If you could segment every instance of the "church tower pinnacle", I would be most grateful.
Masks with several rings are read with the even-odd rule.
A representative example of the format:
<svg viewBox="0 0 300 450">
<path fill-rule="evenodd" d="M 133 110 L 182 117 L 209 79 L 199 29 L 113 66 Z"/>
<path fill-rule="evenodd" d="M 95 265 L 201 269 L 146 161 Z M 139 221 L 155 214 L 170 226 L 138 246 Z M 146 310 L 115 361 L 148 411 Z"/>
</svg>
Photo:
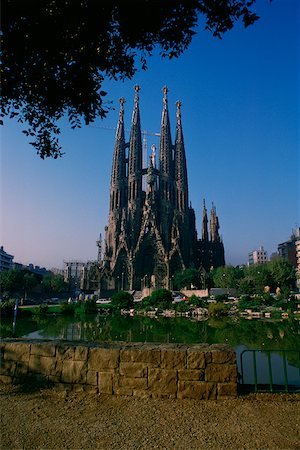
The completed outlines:
<svg viewBox="0 0 300 450">
<path fill-rule="evenodd" d="M 212 206 L 212 207 L 210 219 L 210 238 L 211 242 L 218 242 L 220 241 L 219 230 L 219 222 L 218 217 L 216 213 L 216 208 L 213 203 Z"/>
<path fill-rule="evenodd" d="M 124 107 L 125 99 L 120 97 L 120 107 L 119 118 L 117 126 L 116 135 L 116 139 L 113 157 L 111 178 L 110 195 L 110 212 L 113 212 L 117 209 L 125 206 L 125 192 L 126 172 L 125 149 L 124 122 Z"/>
<path fill-rule="evenodd" d="M 208 237 L 208 222 L 207 211 L 205 203 L 205 200 L 203 200 L 203 205 L 202 222 L 202 240 L 208 242 L 209 238 Z"/>
<path fill-rule="evenodd" d="M 182 127 L 181 118 L 181 102 L 177 100 L 176 104 L 177 108 L 176 115 L 176 132 L 175 145 L 174 164 L 175 170 L 176 200 L 176 206 L 179 211 L 187 211 L 188 207 L 188 191 L 187 168 L 186 159 Z"/>
<path fill-rule="evenodd" d="M 142 147 L 141 126 L 140 122 L 139 99 L 139 92 L 140 88 L 137 84 L 135 88 L 134 107 L 132 117 L 132 123 L 130 136 L 129 149 L 128 174 L 128 204 L 129 208 L 133 208 L 139 201 L 141 199 L 142 187 Z"/>
<path fill-rule="evenodd" d="M 173 182 L 173 174 L 172 151 L 172 145 L 171 136 L 169 115 L 168 110 L 168 97 L 167 99 L 168 88 L 165 86 L 163 89 L 163 107 L 161 123 L 160 143 L 159 156 L 160 185 L 160 195 L 162 202 L 166 202 L 168 203 L 172 200 Z"/>
<path fill-rule="evenodd" d="M 176 125 L 175 142 L 172 144 L 168 104 L 168 87 L 163 87 L 163 107 L 161 121 L 158 161 L 156 165 L 156 146 L 152 144 L 152 153 L 149 159 L 148 167 L 143 167 L 143 150 L 140 115 L 139 96 L 140 87 L 136 84 L 129 142 L 125 140 L 124 111 L 125 98 L 121 98 L 112 165 L 110 189 L 109 221 L 106 230 L 102 264 L 98 264 L 101 289 L 109 291 L 128 290 L 132 291 L 147 288 L 171 288 L 173 275 L 189 267 L 195 267 L 206 271 L 224 264 L 224 247 L 219 235 L 219 223 L 214 204 L 211 211 L 209 237 L 207 212 L 204 201 L 202 219 L 202 239 L 197 238 L 195 211 L 189 203 L 187 165 L 181 114 L 181 102 L 176 101 Z M 142 184 L 143 178 L 147 183 L 144 190 Z"/>
</svg>

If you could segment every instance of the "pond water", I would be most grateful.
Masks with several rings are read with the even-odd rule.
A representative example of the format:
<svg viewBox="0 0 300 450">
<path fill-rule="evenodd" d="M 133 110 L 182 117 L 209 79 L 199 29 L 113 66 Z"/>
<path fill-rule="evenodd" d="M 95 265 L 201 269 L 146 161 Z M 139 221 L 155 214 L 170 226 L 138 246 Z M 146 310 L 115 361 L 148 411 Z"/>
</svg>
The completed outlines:
<svg viewBox="0 0 300 450">
<path fill-rule="evenodd" d="M 237 317 L 228 317 L 220 319 L 193 320 L 189 318 L 182 317 L 168 318 L 159 316 L 154 318 L 140 315 L 131 316 L 127 315 L 98 313 L 100 314 L 79 316 L 47 315 L 23 317 L 19 316 L 16 322 L 15 337 L 25 337 L 33 339 L 55 339 L 92 342 L 111 341 L 174 343 L 206 343 L 210 344 L 217 343 L 227 344 L 236 351 L 239 371 L 241 364 L 241 354 L 243 353 L 243 361 L 244 371 L 247 376 L 245 382 L 253 382 L 253 375 L 249 375 L 251 371 L 249 367 L 253 364 L 253 355 L 244 351 L 254 349 L 261 350 L 257 354 L 258 378 L 261 383 L 268 382 L 268 365 L 273 366 L 273 383 L 282 383 L 285 369 L 287 370 L 289 383 L 300 387 L 300 325 L 298 320 L 249 320 Z M 12 337 L 12 320 L 2 319 L 1 324 L 1 337 Z M 282 356 L 282 350 L 286 350 L 286 369 L 283 363 Z M 271 356 L 268 360 L 268 350 L 273 351 Z"/>
</svg>

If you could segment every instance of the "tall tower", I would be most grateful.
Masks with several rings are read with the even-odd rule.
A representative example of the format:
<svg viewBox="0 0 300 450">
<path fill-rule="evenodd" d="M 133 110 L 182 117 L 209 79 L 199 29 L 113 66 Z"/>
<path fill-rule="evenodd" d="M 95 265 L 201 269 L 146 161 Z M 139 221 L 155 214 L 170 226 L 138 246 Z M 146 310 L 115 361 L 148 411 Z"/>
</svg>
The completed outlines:
<svg viewBox="0 0 300 450">
<path fill-rule="evenodd" d="M 152 153 L 150 157 L 148 167 L 143 167 L 143 152 L 139 100 L 140 87 L 135 85 L 135 92 L 129 143 L 125 141 L 124 122 L 124 99 L 120 98 L 120 107 L 113 158 L 110 191 L 109 221 L 106 231 L 105 245 L 103 263 L 100 275 L 103 290 L 140 290 L 146 286 L 155 288 L 171 286 L 171 279 L 176 272 L 192 266 L 196 267 L 205 266 L 206 269 L 220 260 L 220 249 L 222 245 L 218 232 L 219 226 L 215 208 L 213 206 L 210 223 L 210 241 L 208 235 L 208 227 L 207 212 L 204 204 L 202 224 L 202 240 L 197 240 L 197 235 L 194 210 L 189 202 L 187 166 L 181 114 L 181 102 L 176 102 L 176 125 L 175 144 L 172 143 L 168 104 L 168 87 L 163 87 L 163 111 L 162 109 L 158 164 L 156 164 L 156 148 L 152 145 Z M 148 179 L 146 185 L 142 184 L 143 176 Z"/>
<path fill-rule="evenodd" d="M 170 126 L 170 122 L 168 108 L 168 99 L 167 94 L 169 89 L 165 86 L 163 89 L 163 108 L 161 121 L 159 155 L 159 162 L 158 166 L 159 172 L 159 187 L 158 200 L 160 208 L 159 216 L 160 218 L 160 230 L 165 248 L 170 251 L 171 226 L 173 217 L 175 190 L 174 183 L 174 172 L 173 149 Z"/>
</svg>

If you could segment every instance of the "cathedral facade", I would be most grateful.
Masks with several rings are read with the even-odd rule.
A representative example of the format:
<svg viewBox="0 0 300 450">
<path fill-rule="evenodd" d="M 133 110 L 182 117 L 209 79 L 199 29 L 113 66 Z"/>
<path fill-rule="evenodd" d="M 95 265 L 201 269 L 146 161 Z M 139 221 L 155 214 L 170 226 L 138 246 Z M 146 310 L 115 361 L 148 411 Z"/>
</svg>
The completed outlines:
<svg viewBox="0 0 300 450">
<path fill-rule="evenodd" d="M 113 157 L 110 190 L 110 200 L 108 225 L 105 229 L 105 239 L 103 259 L 100 269 L 100 284 L 102 290 L 141 290 L 146 287 L 171 289 L 171 279 L 176 272 L 191 267 L 206 271 L 225 264 L 223 244 L 219 234 L 219 223 L 215 206 L 212 206 L 209 224 L 205 203 L 203 206 L 202 235 L 198 240 L 196 228 L 195 213 L 189 202 L 187 167 L 181 116 L 181 102 L 176 102 L 176 122 L 175 143 L 172 142 L 168 107 L 167 88 L 163 88 L 163 105 L 158 156 L 154 144 L 147 168 L 143 166 L 143 148 L 139 102 L 139 86 L 135 86 L 134 104 L 129 142 L 125 140 L 124 113 L 124 99 L 120 98 L 120 109 Z"/>
</svg>

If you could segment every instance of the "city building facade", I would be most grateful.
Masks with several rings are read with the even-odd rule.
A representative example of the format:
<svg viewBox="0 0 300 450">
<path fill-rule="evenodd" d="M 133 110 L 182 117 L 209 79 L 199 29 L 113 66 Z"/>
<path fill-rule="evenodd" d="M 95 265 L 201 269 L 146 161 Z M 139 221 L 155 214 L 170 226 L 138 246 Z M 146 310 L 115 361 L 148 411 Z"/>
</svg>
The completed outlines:
<svg viewBox="0 0 300 450">
<path fill-rule="evenodd" d="M 297 266 L 296 243 L 296 242 L 299 238 L 299 227 L 297 230 L 293 231 L 292 235 L 291 235 L 289 240 L 282 243 L 278 244 L 278 256 L 284 259 L 287 260 L 295 267 Z"/>
<path fill-rule="evenodd" d="M 93 278 L 92 273 L 96 263 L 95 261 L 85 261 L 87 262 L 76 260 L 70 261 L 64 261 L 64 267 L 63 272 L 64 278 L 64 282 L 69 284 L 70 289 L 78 293 L 82 290 L 88 291 L 90 288 L 90 284 L 94 281 L 93 288 L 96 288 L 95 284 L 95 280 Z"/>
<path fill-rule="evenodd" d="M 1 246 L 0 249 L 0 272 L 5 270 L 9 270 L 13 268 L 13 262 L 14 256 L 9 254 L 5 251 L 3 246 Z"/>
<path fill-rule="evenodd" d="M 172 142 L 168 105 L 167 88 L 163 88 L 163 106 L 158 157 L 156 153 L 156 146 L 152 145 L 152 150 L 147 167 L 143 166 L 143 151 L 139 101 L 139 86 L 135 86 L 134 104 L 129 142 L 125 141 L 124 112 L 125 99 L 120 98 L 120 108 L 112 166 L 108 225 L 105 230 L 105 237 L 103 257 L 100 267 L 100 284 L 102 290 L 141 290 L 146 287 L 161 288 L 170 288 L 172 278 L 176 272 L 189 267 L 194 267 L 200 270 L 208 270 L 225 264 L 224 247 L 219 232 L 219 221 L 216 211 L 216 207 L 212 205 L 210 219 L 204 202 L 202 220 L 202 237 L 197 239 L 195 212 L 189 201 L 187 166 L 181 115 L 181 102 L 176 102 L 176 128 L 175 143 Z"/>
<path fill-rule="evenodd" d="M 263 246 L 260 246 L 258 250 L 255 250 L 249 253 L 248 256 L 248 265 L 250 266 L 256 264 L 263 264 L 267 263 L 268 259 L 267 252 L 265 251 Z"/>
</svg>

